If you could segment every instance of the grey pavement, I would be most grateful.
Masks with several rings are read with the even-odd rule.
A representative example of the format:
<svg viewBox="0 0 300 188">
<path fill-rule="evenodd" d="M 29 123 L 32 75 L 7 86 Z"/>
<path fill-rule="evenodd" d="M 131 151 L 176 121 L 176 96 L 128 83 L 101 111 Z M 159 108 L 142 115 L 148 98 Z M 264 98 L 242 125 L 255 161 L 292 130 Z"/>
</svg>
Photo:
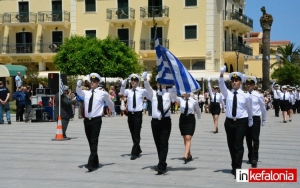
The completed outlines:
<svg viewBox="0 0 300 188">
<path fill-rule="evenodd" d="M 100 168 L 92 172 L 88 172 L 83 166 L 87 163 L 89 152 L 89 147 L 84 131 L 83 120 L 76 118 L 70 122 L 66 136 L 78 138 L 66 141 L 50 141 L 55 137 L 57 124 L 54 122 L 32 123 L 16 122 L 13 115 L 11 126 L 6 123 L 0 125 L 0 187 L 26 187 L 30 188 L 39 187 L 236 187 L 300 187 L 299 183 L 237 183 L 234 177 L 230 174 L 231 164 L 224 127 L 225 113 L 220 115 L 219 134 L 212 134 L 213 126 L 211 115 L 203 113 L 201 120 L 197 120 L 195 133 L 193 138 L 191 151 L 194 161 L 184 165 L 182 159 L 184 152 L 184 145 L 178 126 L 179 114 L 172 115 L 172 130 L 169 142 L 168 165 L 167 172 L 162 175 L 157 175 L 153 168 L 158 162 L 156 150 L 151 131 L 151 117 L 144 115 L 143 120 L 143 127 L 141 133 L 141 139 L 142 156 L 136 160 L 130 160 L 130 154 L 132 143 L 126 117 L 104 117 L 100 134 L 98 149 Z M 299 182 L 300 157 L 300 123 L 300 114 L 293 114 L 293 122 L 282 123 L 282 117 L 274 117 L 274 110 L 269 110 L 266 126 L 261 129 L 259 157 L 258 167 L 270 167 L 277 168 L 292 167 L 298 169 L 298 182 Z M 247 146 L 244 140 L 245 150 L 243 168 L 251 168 L 247 163 Z"/>
</svg>

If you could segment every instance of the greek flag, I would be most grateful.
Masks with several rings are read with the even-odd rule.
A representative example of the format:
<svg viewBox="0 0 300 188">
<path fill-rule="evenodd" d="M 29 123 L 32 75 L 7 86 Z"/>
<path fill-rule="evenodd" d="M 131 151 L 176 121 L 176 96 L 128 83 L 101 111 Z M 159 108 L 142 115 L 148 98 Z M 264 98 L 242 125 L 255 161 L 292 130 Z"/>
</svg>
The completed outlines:
<svg viewBox="0 0 300 188">
<path fill-rule="evenodd" d="M 60 94 L 62 95 L 64 92 L 64 85 L 62 79 L 60 79 Z"/>
<path fill-rule="evenodd" d="M 157 58 L 158 74 L 158 82 L 161 84 L 171 85 L 175 85 L 177 91 L 177 95 L 180 95 L 188 93 L 193 92 L 201 88 L 197 81 L 193 78 L 193 77 L 179 60 L 168 50 L 159 44 L 159 41 L 156 37 L 155 44 Z"/>
</svg>

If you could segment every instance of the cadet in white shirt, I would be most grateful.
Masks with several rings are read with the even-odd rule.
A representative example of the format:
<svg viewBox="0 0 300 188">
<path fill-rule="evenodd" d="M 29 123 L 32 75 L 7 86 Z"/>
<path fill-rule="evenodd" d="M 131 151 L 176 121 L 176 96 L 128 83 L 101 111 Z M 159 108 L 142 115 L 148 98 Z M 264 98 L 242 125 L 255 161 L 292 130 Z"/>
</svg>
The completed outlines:
<svg viewBox="0 0 300 188">
<path fill-rule="evenodd" d="M 232 161 L 232 174 L 235 175 L 237 169 L 241 169 L 244 150 L 243 142 L 248 126 L 252 126 L 253 122 L 252 115 L 253 117 L 252 110 L 252 101 L 251 96 L 240 89 L 241 83 L 242 85 L 243 75 L 238 72 L 232 72 L 229 76 L 232 83 L 232 89 L 230 92 L 227 88 L 224 81 L 223 75 L 226 70 L 226 66 L 223 66 L 220 71 L 219 87 L 221 92 L 226 100 L 226 119 L 224 124 L 227 137 L 227 141 Z"/>
<path fill-rule="evenodd" d="M 279 110 L 280 100 L 280 94 L 282 93 L 279 88 L 279 85 L 274 83 L 272 85 L 272 90 L 274 98 L 274 103 L 275 115 L 277 117 L 279 117 L 279 113 L 280 109 Z"/>
<path fill-rule="evenodd" d="M 213 117 L 214 127 L 213 134 L 218 133 L 218 120 L 221 110 L 220 105 L 221 103 L 223 107 L 224 106 L 223 101 L 222 95 L 219 93 L 218 92 L 218 86 L 214 86 L 212 91 L 210 82 L 210 78 L 207 79 L 208 83 L 208 87 L 210 95 L 210 100 L 211 98 L 210 105 L 210 111 Z"/>
<path fill-rule="evenodd" d="M 289 91 L 290 96 L 289 105 L 290 106 L 288 111 L 289 119 L 290 123 L 292 121 L 293 109 L 295 105 L 295 100 L 296 102 L 295 97 L 295 96 L 292 90 L 292 88 L 290 88 Z"/>
<path fill-rule="evenodd" d="M 152 116 L 151 125 L 153 136 L 157 151 L 158 155 L 159 162 L 155 169 L 159 174 L 165 173 L 167 165 L 166 161 L 168 152 L 168 143 L 171 131 L 172 126 L 170 117 L 171 113 L 170 111 L 172 99 L 176 97 L 176 90 L 171 88 L 167 91 L 166 87 L 159 84 L 158 81 L 158 76 L 156 76 L 158 91 L 154 91 L 151 87 L 149 82 L 147 80 L 147 72 L 144 72 L 142 76 L 144 80 L 144 85 L 152 103 Z"/>
<path fill-rule="evenodd" d="M 78 80 L 76 90 L 77 94 L 84 99 L 84 104 L 85 116 L 84 123 L 86 136 L 89 144 L 90 150 L 90 154 L 88 162 L 85 166 L 89 171 L 93 171 L 95 169 L 99 167 L 99 161 L 97 152 L 98 146 L 98 140 L 101 127 L 102 121 L 101 115 L 103 114 L 104 102 L 105 101 L 112 111 L 112 117 L 116 116 L 114 109 L 114 104 L 109 97 L 108 93 L 104 91 L 98 89 L 98 85 L 101 80 L 100 75 L 96 73 L 92 73 L 89 75 L 90 81 L 90 90 L 82 90 L 81 86 L 82 82 L 81 80 Z"/>
<path fill-rule="evenodd" d="M 297 106 L 297 96 L 298 92 L 297 94 L 296 89 L 295 87 L 292 87 L 292 93 L 294 97 L 293 101 L 294 100 L 292 103 L 293 103 L 292 108 L 292 113 L 296 114 Z"/>
<path fill-rule="evenodd" d="M 182 94 L 183 98 L 181 97 L 176 97 L 176 101 L 179 103 L 181 115 L 180 114 L 179 125 L 180 131 L 183 138 L 184 139 L 185 151 L 183 159 L 185 164 L 193 159 L 192 158 L 192 157 L 190 149 L 191 147 L 191 140 L 195 130 L 196 122 L 195 116 L 195 112 L 196 110 L 198 120 L 199 119 L 201 119 L 201 112 L 199 106 L 198 101 L 193 99 L 191 96 L 193 94 Z"/>
<path fill-rule="evenodd" d="M 290 99 L 290 95 L 288 91 L 287 93 L 287 86 L 282 86 L 282 88 L 283 92 L 281 93 L 280 94 L 280 108 L 282 112 L 283 120 L 284 123 L 287 123 L 287 112 L 288 112 L 290 108 L 290 103 L 289 105 Z"/>
<path fill-rule="evenodd" d="M 300 113 L 300 89 L 298 86 L 296 96 L 296 105 L 297 113 Z"/>
<path fill-rule="evenodd" d="M 266 122 L 266 110 L 265 106 L 264 97 L 254 90 L 254 88 L 257 82 L 256 78 L 251 76 L 247 76 L 246 79 L 246 83 L 248 91 L 248 93 L 252 96 L 253 112 L 253 125 L 247 129 L 246 139 L 248 150 L 248 160 L 247 164 L 251 164 L 253 168 L 257 167 L 258 158 L 259 142 L 260 131 L 261 123 L 263 127 L 264 126 Z M 262 124 L 261 121 L 261 117 L 259 116 L 262 116 Z"/>
<path fill-rule="evenodd" d="M 149 99 L 149 95 L 148 95 L 146 90 L 139 87 L 140 77 L 136 74 L 131 74 L 129 78 L 130 79 L 132 88 L 130 89 L 125 89 L 126 84 L 126 80 L 122 80 L 122 85 L 120 91 L 120 93 L 127 97 L 128 115 L 128 123 L 133 143 L 133 146 L 131 152 L 131 160 L 135 160 L 142 152 L 140 145 L 140 134 L 142 126 L 143 97 L 145 97 Z"/>
</svg>

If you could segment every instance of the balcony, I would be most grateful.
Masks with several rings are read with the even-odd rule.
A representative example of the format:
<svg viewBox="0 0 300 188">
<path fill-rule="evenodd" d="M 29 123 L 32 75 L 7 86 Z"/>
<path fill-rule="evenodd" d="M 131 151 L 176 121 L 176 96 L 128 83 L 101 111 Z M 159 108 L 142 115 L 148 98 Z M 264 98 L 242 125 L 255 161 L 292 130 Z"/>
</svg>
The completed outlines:
<svg viewBox="0 0 300 188">
<path fill-rule="evenodd" d="M 132 25 L 135 21 L 135 9 L 128 7 L 126 8 L 115 8 L 107 9 L 106 12 L 106 20 L 112 24 L 113 26 L 116 23 L 129 23 L 132 27 Z"/>
<path fill-rule="evenodd" d="M 147 57 L 152 54 L 156 54 L 155 47 L 155 43 L 153 39 L 141 39 L 140 42 L 140 52 L 143 56 Z M 160 44 L 161 45 L 165 47 L 165 48 L 169 49 L 169 39 L 160 38 L 158 39 Z"/>
<path fill-rule="evenodd" d="M 32 28 L 33 29 L 35 29 L 35 27 L 37 24 L 37 15 L 36 13 L 28 12 L 13 12 L 11 13 L 4 13 L 3 18 L 3 24 L 9 27 L 20 26 L 28 26 Z"/>
<path fill-rule="evenodd" d="M 154 16 L 156 21 L 160 21 L 164 23 L 166 25 L 169 20 L 169 7 L 167 6 L 148 6 L 146 7 L 140 7 L 140 18 L 146 26 L 148 22 L 149 23 L 151 23 L 153 22 L 153 18 Z"/>
<path fill-rule="evenodd" d="M 236 59 L 236 51 L 239 51 L 239 53 L 243 53 L 239 56 L 242 58 L 241 60 L 243 60 L 243 55 L 242 54 L 246 55 L 253 56 L 253 49 L 251 47 L 244 45 L 246 44 L 235 42 L 237 41 L 227 41 L 223 43 L 223 57 L 226 61 L 226 59 L 230 59 L 232 60 Z"/>
<path fill-rule="evenodd" d="M 224 27 L 229 27 L 242 33 L 249 32 L 253 30 L 253 20 L 245 15 L 241 13 L 240 13 L 236 10 L 225 11 L 224 9 L 223 14 L 223 23 Z"/>
<path fill-rule="evenodd" d="M 43 43 L 38 43 L 37 46 L 37 52 L 40 53 L 57 53 L 59 49 L 59 48 L 62 43 L 54 42 L 49 42 L 45 43 L 41 42 Z"/>
<path fill-rule="evenodd" d="M 34 43 L 5 43 L 7 44 L 2 44 L 2 53 L 11 54 L 21 54 L 34 53 L 35 45 Z"/>
<path fill-rule="evenodd" d="M 66 11 L 44 11 L 42 12 L 38 12 L 38 20 L 39 24 L 43 26 L 44 28 L 48 26 L 58 26 L 60 25 L 66 27 L 64 28 L 68 28 L 70 25 L 70 12 Z"/>
<path fill-rule="evenodd" d="M 119 40 L 124 43 L 126 43 L 124 44 L 133 50 L 135 50 L 135 41 L 133 40 Z"/>
</svg>

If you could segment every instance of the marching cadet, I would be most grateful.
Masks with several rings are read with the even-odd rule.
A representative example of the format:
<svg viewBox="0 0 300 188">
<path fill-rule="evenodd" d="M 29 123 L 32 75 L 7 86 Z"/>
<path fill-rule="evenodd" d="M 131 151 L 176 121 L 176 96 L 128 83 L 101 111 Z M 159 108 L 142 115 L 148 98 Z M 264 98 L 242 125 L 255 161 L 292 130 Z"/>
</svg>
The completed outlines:
<svg viewBox="0 0 300 188">
<path fill-rule="evenodd" d="M 277 117 L 279 117 L 279 112 L 280 108 L 279 110 L 280 100 L 280 94 L 282 93 L 279 88 L 279 85 L 274 83 L 272 85 L 272 90 L 274 98 L 274 103 L 275 115 Z"/>
<path fill-rule="evenodd" d="M 295 96 L 292 90 L 292 88 L 290 88 L 289 91 L 290 96 L 289 105 L 288 116 L 289 114 L 289 121 L 291 122 L 292 121 L 293 109 L 295 105 L 295 100 L 296 102 L 295 97 Z"/>
<path fill-rule="evenodd" d="M 145 97 L 149 99 L 149 95 L 148 95 L 146 90 L 139 87 L 140 77 L 136 74 L 131 74 L 129 78 L 130 79 L 132 88 L 130 89 L 125 89 L 126 83 L 128 81 L 124 80 L 123 79 L 120 91 L 121 95 L 127 96 L 128 114 L 128 123 L 133 143 L 133 146 L 131 152 L 131 160 L 135 160 L 142 152 L 140 145 L 140 134 L 142 126 L 143 98 Z"/>
<path fill-rule="evenodd" d="M 251 164 L 252 167 L 255 168 L 257 167 L 258 156 L 259 144 L 259 139 L 261 123 L 263 127 L 264 126 L 266 122 L 266 110 L 265 106 L 264 97 L 260 95 L 257 91 L 254 90 L 254 88 L 257 83 L 257 81 L 255 77 L 251 76 L 247 76 L 246 79 L 246 83 L 248 91 L 248 92 L 252 97 L 253 118 L 253 125 L 247 129 L 246 139 L 248 150 L 248 160 L 247 164 Z M 259 116 L 262 116 L 262 124 L 261 121 L 261 117 Z"/>
<path fill-rule="evenodd" d="M 297 88 L 296 99 L 296 103 L 297 113 L 300 113 L 300 87 Z"/>
<path fill-rule="evenodd" d="M 280 93 L 280 108 L 282 112 L 283 120 L 284 123 L 287 123 L 287 114 L 290 108 L 290 95 L 288 91 L 287 93 L 287 86 L 283 85 L 285 86 L 282 86 L 282 93 Z"/>
<path fill-rule="evenodd" d="M 227 141 L 232 161 L 232 170 L 231 172 L 234 176 L 236 173 L 236 169 L 241 169 L 242 165 L 242 162 L 244 151 L 243 141 L 247 131 L 248 127 L 253 125 L 252 100 L 251 96 L 239 88 L 242 84 L 243 76 L 240 72 L 232 72 L 229 76 L 233 88 L 230 92 L 227 88 L 224 81 L 223 75 L 226 70 L 226 66 L 223 66 L 220 71 L 219 86 L 221 92 L 226 100 L 226 119 L 224 124 L 227 137 Z"/>
<path fill-rule="evenodd" d="M 293 101 L 294 100 L 293 102 L 292 100 L 293 105 L 292 106 L 292 111 L 295 115 L 296 114 L 297 108 L 297 102 L 298 98 L 297 94 L 298 94 L 295 87 L 292 87 L 292 93 L 294 97 Z"/>
<path fill-rule="evenodd" d="M 213 90 L 211 89 L 210 78 L 207 79 L 208 83 L 208 87 L 210 95 L 210 100 L 211 98 L 210 105 L 210 111 L 213 117 L 214 124 L 214 128 L 213 133 L 218 133 L 218 121 L 221 110 L 220 105 L 221 103 L 223 108 L 224 106 L 223 99 L 221 94 L 219 93 L 218 92 L 218 86 L 213 86 Z"/>
<path fill-rule="evenodd" d="M 85 116 L 84 123 L 86 136 L 89 144 L 90 150 L 90 154 L 88 162 L 85 166 L 89 171 L 93 171 L 99 167 L 99 161 L 97 152 L 99 135 L 102 123 L 102 119 L 101 117 L 103 113 L 104 100 L 112 110 L 113 117 L 116 116 L 114 109 L 114 104 L 109 97 L 108 93 L 97 89 L 98 85 L 101 80 L 100 75 L 96 73 L 92 73 L 89 75 L 90 83 L 90 90 L 82 90 L 81 86 L 83 81 L 78 80 L 76 90 L 77 94 L 84 99 L 84 105 Z"/>
<path fill-rule="evenodd" d="M 159 174 L 165 173 L 167 165 L 166 161 L 168 152 L 168 143 L 171 131 L 172 124 L 170 116 L 172 115 L 170 111 L 172 99 L 176 98 L 176 93 L 175 89 L 169 89 L 167 91 L 165 86 L 163 86 L 158 83 L 158 76 L 156 76 L 157 85 L 158 91 L 154 91 L 151 87 L 149 82 L 147 80 L 147 72 L 144 72 L 142 76 L 144 80 L 144 85 L 152 103 L 152 116 L 151 125 L 153 136 L 157 151 L 158 155 L 159 162 L 155 169 Z"/>
</svg>

